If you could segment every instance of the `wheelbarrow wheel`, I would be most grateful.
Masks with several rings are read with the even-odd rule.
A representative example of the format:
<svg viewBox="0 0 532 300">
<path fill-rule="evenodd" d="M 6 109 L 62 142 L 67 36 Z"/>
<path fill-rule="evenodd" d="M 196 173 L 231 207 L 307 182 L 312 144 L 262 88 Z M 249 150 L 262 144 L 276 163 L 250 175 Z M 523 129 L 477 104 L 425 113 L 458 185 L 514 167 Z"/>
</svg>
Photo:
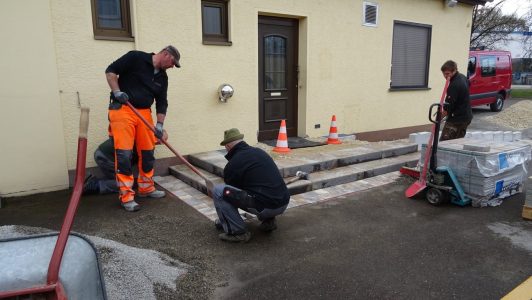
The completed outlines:
<svg viewBox="0 0 532 300">
<path fill-rule="evenodd" d="M 438 206 L 444 202 L 445 202 L 445 195 L 443 191 L 439 189 L 435 188 L 431 188 L 427 191 L 426 196 L 426 198 L 429 203 L 433 205 Z"/>
</svg>

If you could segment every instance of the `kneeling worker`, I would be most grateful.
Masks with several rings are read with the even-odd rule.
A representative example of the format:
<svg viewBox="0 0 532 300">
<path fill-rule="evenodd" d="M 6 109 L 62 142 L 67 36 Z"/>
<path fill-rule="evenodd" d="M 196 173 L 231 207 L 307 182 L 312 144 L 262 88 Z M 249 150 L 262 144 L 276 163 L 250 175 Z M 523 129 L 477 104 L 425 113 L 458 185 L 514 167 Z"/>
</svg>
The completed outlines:
<svg viewBox="0 0 532 300">
<path fill-rule="evenodd" d="M 103 178 L 94 177 L 91 173 L 84 183 L 83 192 L 84 195 L 118 193 L 119 191 L 116 180 L 115 167 L 115 160 L 114 153 L 115 153 L 113 137 L 111 135 L 106 141 L 102 142 L 94 152 L 94 159 L 99 169 L 103 175 Z M 138 166 L 138 155 L 135 151 L 132 153 L 131 164 L 132 168 Z M 168 138 L 167 132 L 163 129 L 163 136 L 162 138 L 165 142 Z M 136 172 L 134 177 L 136 178 L 139 172 Z M 156 145 L 160 143 L 159 139 L 156 143 Z"/>
<path fill-rule="evenodd" d="M 287 207 L 290 197 L 288 190 L 276 165 L 271 157 L 264 151 L 258 148 L 250 146 L 243 140 L 244 135 L 240 133 L 238 129 L 234 128 L 225 131 L 224 138 L 220 145 L 225 146 L 227 151 L 226 158 L 228 162 L 224 169 L 224 178 L 225 184 L 216 185 L 213 192 L 214 205 L 219 218 L 214 222 L 218 229 L 223 229 L 224 233 L 219 234 L 220 239 L 231 242 L 246 242 L 250 239 L 251 235 L 247 229 L 244 221 L 238 212 L 239 208 L 257 216 L 262 223 L 259 228 L 264 231 L 272 231 L 276 229 L 275 217 L 283 213 Z"/>
</svg>

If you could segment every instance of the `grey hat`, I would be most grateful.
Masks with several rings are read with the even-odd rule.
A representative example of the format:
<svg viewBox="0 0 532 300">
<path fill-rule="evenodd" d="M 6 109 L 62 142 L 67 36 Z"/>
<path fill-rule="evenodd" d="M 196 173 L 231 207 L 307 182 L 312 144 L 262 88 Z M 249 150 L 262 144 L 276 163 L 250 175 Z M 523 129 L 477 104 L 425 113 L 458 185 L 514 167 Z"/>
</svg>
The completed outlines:
<svg viewBox="0 0 532 300">
<path fill-rule="evenodd" d="M 224 140 L 219 144 L 222 146 L 224 146 L 229 143 L 234 141 L 239 140 L 244 138 L 244 135 L 240 133 L 238 129 L 236 128 L 232 128 L 230 129 L 225 131 L 224 134 Z"/>
<path fill-rule="evenodd" d="M 174 46 L 170 45 L 166 47 L 162 50 L 165 50 L 170 54 L 172 55 L 174 59 L 174 63 L 175 67 L 179 68 L 181 67 L 179 62 L 180 58 L 180 54 L 178 50 Z"/>
</svg>

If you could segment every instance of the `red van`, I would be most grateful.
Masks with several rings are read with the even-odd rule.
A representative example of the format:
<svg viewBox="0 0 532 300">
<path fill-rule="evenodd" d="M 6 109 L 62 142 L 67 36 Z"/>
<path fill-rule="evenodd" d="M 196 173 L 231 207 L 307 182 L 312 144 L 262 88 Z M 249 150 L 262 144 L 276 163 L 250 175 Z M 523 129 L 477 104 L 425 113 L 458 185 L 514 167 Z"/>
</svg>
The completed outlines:
<svg viewBox="0 0 532 300">
<path fill-rule="evenodd" d="M 511 53 L 508 51 L 494 51 L 479 50 L 470 52 L 467 72 L 470 83 L 470 92 L 471 106 L 489 105 L 491 110 L 495 112 L 501 111 L 505 101 L 510 96 L 511 90 L 512 74 Z"/>
</svg>

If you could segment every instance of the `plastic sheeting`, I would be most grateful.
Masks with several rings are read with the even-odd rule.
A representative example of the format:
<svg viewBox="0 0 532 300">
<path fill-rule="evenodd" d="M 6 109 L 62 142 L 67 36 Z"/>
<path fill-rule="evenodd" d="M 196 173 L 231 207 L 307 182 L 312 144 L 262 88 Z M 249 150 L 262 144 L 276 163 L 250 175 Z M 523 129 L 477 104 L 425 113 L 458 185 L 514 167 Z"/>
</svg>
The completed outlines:
<svg viewBox="0 0 532 300">
<path fill-rule="evenodd" d="M 499 205 L 500 201 L 494 199 L 502 199 L 522 191 L 523 184 L 527 177 L 527 168 L 532 155 L 532 148 L 529 144 L 522 142 L 491 142 L 468 139 L 458 139 L 441 142 L 438 146 L 436 165 L 450 167 L 458 179 L 464 191 L 472 200 L 472 205 L 478 207 Z M 464 145 L 489 146 L 489 151 L 483 152 L 464 150 Z M 426 145 L 423 145 L 419 165 L 423 164 Z"/>
</svg>

